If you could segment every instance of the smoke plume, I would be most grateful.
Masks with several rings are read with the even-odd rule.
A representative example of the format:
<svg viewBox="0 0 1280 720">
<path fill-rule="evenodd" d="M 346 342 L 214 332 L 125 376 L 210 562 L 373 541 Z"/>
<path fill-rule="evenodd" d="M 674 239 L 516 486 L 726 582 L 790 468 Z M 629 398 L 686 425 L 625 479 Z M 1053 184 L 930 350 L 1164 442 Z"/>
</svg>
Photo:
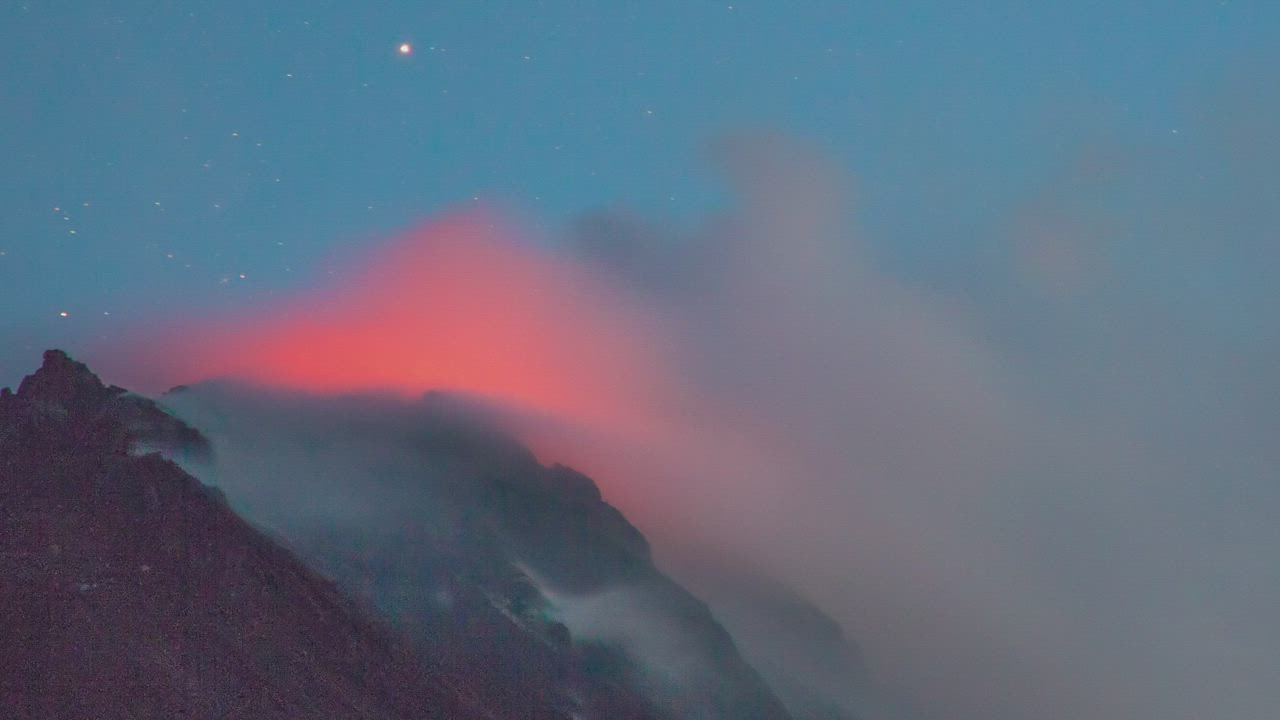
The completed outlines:
<svg viewBox="0 0 1280 720">
<path fill-rule="evenodd" d="M 248 313 L 178 325 L 136 340 L 142 352 L 104 351 L 111 377 L 152 387 L 223 376 L 315 393 L 388 392 L 410 397 L 435 388 L 470 394 L 498 408 L 543 459 L 568 463 L 586 471 L 655 544 L 659 562 L 711 598 L 724 593 L 727 574 L 765 577 L 803 594 L 840 622 L 861 649 L 859 698 L 848 698 L 840 677 L 812 679 L 866 717 L 1008 718 L 1263 717 L 1275 708 L 1274 674 L 1280 667 L 1277 493 L 1275 334 L 1257 333 L 1258 300 L 1188 303 L 1167 284 L 1182 282 L 1205 220 L 1251 198 L 1207 198 L 1194 222 L 1176 222 L 1189 209 L 1170 201 L 1153 229 L 1145 209 L 1119 214 L 1091 201 L 1098 181 L 1126 185 L 1147 174 L 1144 160 L 1100 180 L 1086 161 L 1016 209 L 995 233 L 1005 252 L 984 268 L 980 292 L 929 286 L 886 272 L 855 228 L 848 185 L 817 151 L 780 138 L 752 136 L 725 142 L 718 153 L 736 198 L 724 212 L 696 227 L 670 227 L 621 213 L 593 214 L 561 238 L 526 235 L 517 218 L 494 211 L 454 215 L 409 231 L 310 291 Z M 1274 231 L 1275 213 L 1251 206 L 1255 223 L 1241 233 Z M 735 627 L 747 647 L 770 630 L 747 619 Z M 1220 157 L 1256 163 L 1225 133 Z M 1247 245 L 1239 257 L 1275 257 L 1269 246 Z M 1221 317 L 1230 308 L 1241 331 L 1223 335 Z M 1177 199 L 1179 187 L 1154 194 Z"/>
</svg>

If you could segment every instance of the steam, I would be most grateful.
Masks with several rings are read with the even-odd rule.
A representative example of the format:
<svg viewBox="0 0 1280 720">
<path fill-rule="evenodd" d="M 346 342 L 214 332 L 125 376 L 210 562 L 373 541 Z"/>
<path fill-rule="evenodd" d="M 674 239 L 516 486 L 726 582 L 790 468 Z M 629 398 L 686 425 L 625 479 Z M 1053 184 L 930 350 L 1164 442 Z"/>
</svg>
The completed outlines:
<svg viewBox="0 0 1280 720">
<path fill-rule="evenodd" d="M 1010 258 L 983 278 L 985 294 L 934 291 L 886 273 L 855 231 L 844 181 L 819 153 L 776 137 L 728 141 L 719 154 L 737 192 L 734 205 L 699 228 L 667 228 L 615 213 L 587 217 L 568 238 L 531 238 L 498 212 L 462 214 L 429 224 L 387 244 L 336 282 L 272 307 L 151 336 L 142 353 L 167 359 L 143 371 L 151 386 L 225 376 L 312 392 L 388 391 L 408 397 L 433 388 L 471 393 L 506 409 L 508 420 L 542 457 L 584 469 L 655 544 L 660 564 L 711 596 L 718 590 L 713 567 L 729 564 L 797 589 L 837 619 L 861 647 L 871 690 L 850 701 L 836 677 L 821 689 L 869 717 L 1009 718 L 1260 717 L 1274 711 L 1280 642 L 1276 469 L 1275 335 L 1223 338 L 1210 302 L 1193 309 L 1150 299 L 1157 275 L 1125 258 L 1107 234 L 1131 221 L 1073 201 L 1090 180 L 1073 176 L 1017 211 L 1006 229 Z M 148 363 L 116 350 L 113 380 Z"/>
</svg>

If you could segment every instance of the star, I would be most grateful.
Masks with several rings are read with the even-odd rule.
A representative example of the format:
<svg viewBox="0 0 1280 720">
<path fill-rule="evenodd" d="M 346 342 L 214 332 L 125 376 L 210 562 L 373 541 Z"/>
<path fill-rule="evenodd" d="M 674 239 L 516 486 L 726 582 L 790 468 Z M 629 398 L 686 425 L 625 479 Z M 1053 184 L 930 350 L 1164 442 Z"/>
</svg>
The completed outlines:
<svg viewBox="0 0 1280 720">
<path fill-rule="evenodd" d="M 413 52 L 413 48 L 411 44 L 407 42 L 403 42 L 398 47 L 398 53 L 405 56 L 409 55 Z"/>
</svg>

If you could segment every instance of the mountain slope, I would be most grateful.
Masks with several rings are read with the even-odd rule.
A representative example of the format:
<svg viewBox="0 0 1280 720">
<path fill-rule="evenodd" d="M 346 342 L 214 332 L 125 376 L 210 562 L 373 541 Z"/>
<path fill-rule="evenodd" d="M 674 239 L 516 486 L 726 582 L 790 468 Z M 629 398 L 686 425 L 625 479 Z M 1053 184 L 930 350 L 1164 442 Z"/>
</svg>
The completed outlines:
<svg viewBox="0 0 1280 720">
<path fill-rule="evenodd" d="M 236 516 L 220 496 L 159 455 L 131 455 L 132 445 L 182 445 L 197 455 L 205 450 L 199 434 L 143 399 L 103 385 L 88 369 L 57 351 L 47 352 L 41 369 L 24 380 L 16 393 L 0 391 L 0 716 L 11 718 L 487 718 L 457 682 L 429 672 L 381 626 L 367 618 L 331 584 Z"/>
<path fill-rule="evenodd" d="M 231 503 L 253 521 L 280 533 L 303 558 L 376 607 L 412 635 L 423 658 L 463 673 L 497 706 L 517 716 L 541 707 L 550 717 L 787 720 L 788 714 L 704 604 L 654 567 L 647 541 L 601 494 L 593 481 L 565 466 L 543 466 L 529 450 L 497 429 L 463 400 L 434 393 L 417 402 L 361 397 L 313 397 L 222 383 L 204 383 L 162 396 L 164 405 L 208 434 L 214 449 L 214 463 L 191 465 L 226 492 Z"/>
</svg>

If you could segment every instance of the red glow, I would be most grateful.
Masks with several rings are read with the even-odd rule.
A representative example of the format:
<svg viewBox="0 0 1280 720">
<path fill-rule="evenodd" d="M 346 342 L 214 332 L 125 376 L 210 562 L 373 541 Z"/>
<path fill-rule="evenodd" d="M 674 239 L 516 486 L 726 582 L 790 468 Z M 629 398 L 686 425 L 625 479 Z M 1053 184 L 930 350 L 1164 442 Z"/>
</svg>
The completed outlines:
<svg viewBox="0 0 1280 720">
<path fill-rule="evenodd" d="M 439 388 L 482 397 L 512 412 L 511 427 L 544 462 L 564 462 L 596 478 L 608 498 L 642 525 L 653 528 L 680 523 L 696 507 L 727 507 L 712 478 L 727 478 L 758 496 L 773 490 L 759 484 L 760 477 L 782 477 L 770 453 L 775 444 L 764 433 L 744 432 L 744 417 L 701 394 L 677 368 L 677 321 L 597 275 L 589 264 L 521 241 L 515 232 L 488 215 L 470 214 L 427 224 L 387 243 L 359 262 L 336 271 L 334 284 L 215 321 L 184 322 L 170 332 L 105 351 L 102 365 L 117 367 L 109 376 L 132 387 L 160 390 L 175 384 L 231 377 L 269 386 L 327 394 L 389 391 L 409 398 Z"/>
<path fill-rule="evenodd" d="M 638 410 L 646 387 L 654 387 L 661 369 L 656 325 L 642 310 L 576 263 L 520 243 L 490 217 L 471 215 L 429 224 L 393 242 L 331 290 L 305 294 L 257 318 L 238 318 L 205 330 L 189 330 L 165 343 L 180 375 L 188 380 L 230 375 L 268 384 L 319 392 L 386 390 L 412 395 L 434 388 L 479 394 L 529 410 L 589 421 L 619 421 L 618 413 Z"/>
</svg>

